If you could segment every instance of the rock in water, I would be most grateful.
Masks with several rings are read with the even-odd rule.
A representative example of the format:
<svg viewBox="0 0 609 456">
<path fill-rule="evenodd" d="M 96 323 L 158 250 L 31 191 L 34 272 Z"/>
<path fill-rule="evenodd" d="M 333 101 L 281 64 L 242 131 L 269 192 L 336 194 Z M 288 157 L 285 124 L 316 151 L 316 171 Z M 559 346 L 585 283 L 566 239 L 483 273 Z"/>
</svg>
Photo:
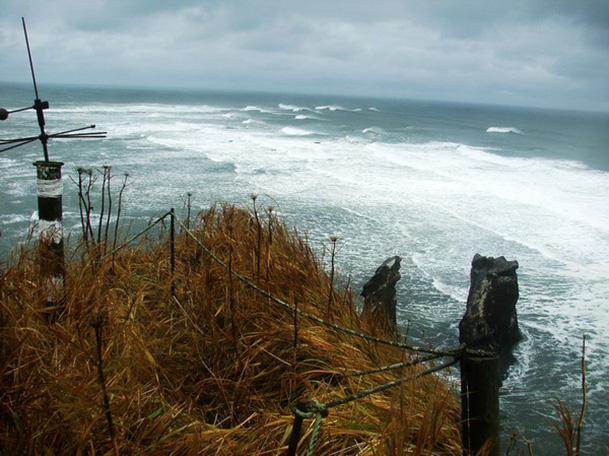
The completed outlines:
<svg viewBox="0 0 609 456">
<path fill-rule="evenodd" d="M 518 325 L 516 306 L 519 295 L 517 276 L 516 271 L 519 265 L 517 261 L 508 261 L 503 257 L 494 258 L 486 257 L 476 254 L 472 260 L 471 281 L 466 311 L 459 325 L 460 341 L 472 348 L 482 349 L 496 352 L 501 355 L 510 356 L 512 347 L 522 338 Z"/>
<path fill-rule="evenodd" d="M 364 298 L 364 313 L 380 317 L 384 319 L 390 329 L 397 330 L 397 325 L 396 308 L 397 304 L 396 291 L 395 287 L 397 282 L 402 277 L 399 272 L 401 260 L 400 256 L 394 256 L 386 260 L 376 271 L 372 278 L 363 286 L 363 290 L 361 294 Z"/>
</svg>

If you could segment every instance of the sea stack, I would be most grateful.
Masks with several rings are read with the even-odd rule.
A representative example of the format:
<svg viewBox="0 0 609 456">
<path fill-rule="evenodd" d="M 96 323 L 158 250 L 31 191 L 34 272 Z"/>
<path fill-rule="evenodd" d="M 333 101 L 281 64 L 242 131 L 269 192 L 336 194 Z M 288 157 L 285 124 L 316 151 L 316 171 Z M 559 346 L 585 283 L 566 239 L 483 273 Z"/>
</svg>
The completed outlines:
<svg viewBox="0 0 609 456">
<path fill-rule="evenodd" d="M 394 256 L 384 261 L 377 269 L 375 273 L 369 281 L 363 286 L 363 290 L 361 294 L 364 298 L 364 306 L 363 310 L 364 314 L 374 315 L 383 319 L 389 329 L 397 332 L 397 323 L 396 308 L 397 304 L 396 291 L 395 287 L 397 282 L 402 277 L 399 272 L 401 260 L 400 256 Z"/>
<path fill-rule="evenodd" d="M 485 257 L 478 254 L 473 257 L 470 277 L 471 281 L 466 311 L 459 325 L 460 341 L 471 348 L 482 349 L 495 352 L 503 356 L 510 356 L 512 347 L 522 338 L 518 325 L 516 306 L 519 295 L 518 283 L 516 271 L 519 266 L 517 261 L 508 261 L 502 256 L 497 258 Z"/>
</svg>

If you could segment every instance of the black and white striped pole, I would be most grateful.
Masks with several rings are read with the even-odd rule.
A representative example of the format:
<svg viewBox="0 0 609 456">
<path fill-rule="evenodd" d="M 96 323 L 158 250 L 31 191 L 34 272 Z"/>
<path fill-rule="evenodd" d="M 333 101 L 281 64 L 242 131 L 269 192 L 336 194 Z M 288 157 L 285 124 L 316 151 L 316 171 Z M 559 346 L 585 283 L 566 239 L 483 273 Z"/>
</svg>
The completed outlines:
<svg viewBox="0 0 609 456">
<path fill-rule="evenodd" d="M 38 222 L 38 231 L 40 240 L 43 245 L 44 254 L 41 260 L 41 272 L 46 275 L 48 274 L 53 282 L 59 281 L 63 277 L 64 263 L 63 222 L 62 200 L 63 186 L 61 178 L 61 172 L 62 162 L 48 161 L 38 161 L 33 164 L 37 170 L 37 192 L 39 221 Z"/>
<path fill-rule="evenodd" d="M 95 128 L 95 125 L 49 134 L 45 130 L 45 123 L 44 110 L 49 109 L 49 103 L 40 99 L 25 20 L 23 17 L 22 22 L 35 96 L 34 106 L 11 110 L 0 108 L 0 122 L 8 119 L 10 114 L 31 110 L 35 110 L 40 132 L 40 135 L 11 139 L 0 139 L 0 153 L 5 152 L 39 140 L 43 149 L 44 160 L 33 163 L 37 170 L 37 189 L 39 221 L 38 226 L 42 250 L 40 269 L 42 275 L 49 278 L 55 290 L 59 282 L 63 283 L 64 261 L 64 250 L 62 217 L 62 193 L 61 168 L 64 163 L 50 160 L 47 143 L 49 139 L 56 138 L 68 139 L 77 138 L 105 138 L 105 132 L 82 132 L 88 129 Z"/>
</svg>

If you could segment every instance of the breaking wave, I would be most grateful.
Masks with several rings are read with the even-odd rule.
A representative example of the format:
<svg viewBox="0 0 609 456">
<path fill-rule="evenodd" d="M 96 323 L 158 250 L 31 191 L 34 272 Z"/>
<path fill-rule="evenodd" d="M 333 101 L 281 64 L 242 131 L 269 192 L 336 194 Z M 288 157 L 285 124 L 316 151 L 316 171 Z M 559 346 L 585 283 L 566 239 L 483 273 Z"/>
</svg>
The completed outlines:
<svg viewBox="0 0 609 456">
<path fill-rule="evenodd" d="M 488 133 L 508 133 L 523 134 L 523 132 L 517 128 L 513 127 L 490 127 L 485 131 Z"/>
</svg>

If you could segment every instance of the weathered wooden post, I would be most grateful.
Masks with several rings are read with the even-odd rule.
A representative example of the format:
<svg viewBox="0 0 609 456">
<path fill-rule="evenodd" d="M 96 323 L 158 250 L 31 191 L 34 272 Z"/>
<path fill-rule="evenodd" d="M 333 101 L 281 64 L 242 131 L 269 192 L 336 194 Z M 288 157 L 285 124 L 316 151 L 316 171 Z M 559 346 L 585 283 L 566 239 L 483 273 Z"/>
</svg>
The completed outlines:
<svg viewBox="0 0 609 456">
<path fill-rule="evenodd" d="M 38 231 L 43 250 L 40 266 L 42 276 L 49 277 L 52 287 L 56 288 L 59 282 L 63 283 L 64 265 L 64 248 L 62 218 L 62 189 L 61 172 L 62 162 L 46 161 L 38 161 L 33 164 L 37 169 L 37 192 L 39 221 L 38 222 Z"/>
<path fill-rule="evenodd" d="M 480 355 L 465 348 L 461 360 L 462 439 L 464 456 L 473 456 L 487 444 L 490 456 L 499 456 L 499 398 L 498 394 L 500 385 L 499 370 L 499 359 L 497 354 Z"/>
<path fill-rule="evenodd" d="M 296 412 L 293 414 L 295 415 L 292 430 L 290 437 L 288 448 L 286 452 L 286 456 L 295 456 L 298 444 L 300 440 L 300 435 L 304 418 Z"/>
<path fill-rule="evenodd" d="M 499 355 L 508 355 L 512 347 L 521 337 L 518 326 L 515 306 L 519 296 L 516 272 L 519 264 L 515 261 L 506 261 L 504 257 L 494 258 L 486 257 L 476 254 L 472 260 L 471 281 L 466 311 L 459 325 L 460 342 L 466 345 L 461 361 L 462 405 L 462 435 L 464 455 L 475 455 L 485 444 L 491 456 L 499 456 L 500 447 L 499 436 L 499 404 L 498 393 L 501 383 Z"/>
</svg>

